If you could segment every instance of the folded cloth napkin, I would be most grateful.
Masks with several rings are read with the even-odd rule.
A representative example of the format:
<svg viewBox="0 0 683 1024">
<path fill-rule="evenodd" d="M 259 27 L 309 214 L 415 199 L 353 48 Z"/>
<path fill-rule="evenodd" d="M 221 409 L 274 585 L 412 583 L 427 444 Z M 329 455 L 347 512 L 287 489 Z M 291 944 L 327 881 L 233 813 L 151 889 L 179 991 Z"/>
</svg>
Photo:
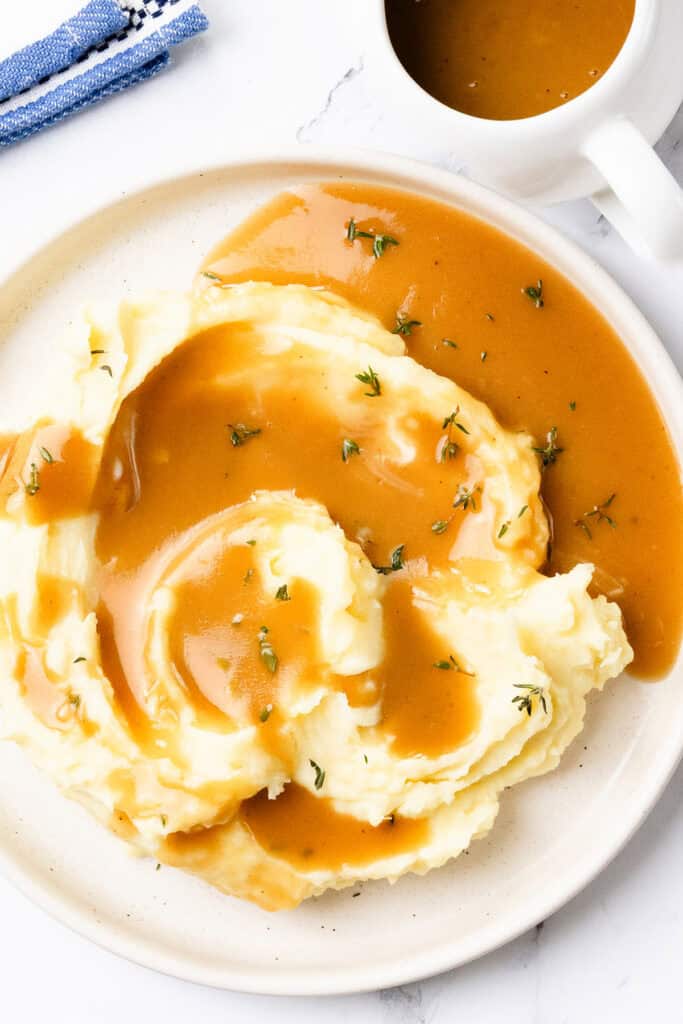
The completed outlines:
<svg viewBox="0 0 683 1024">
<path fill-rule="evenodd" d="M 152 76 L 169 62 L 169 48 L 208 27 L 207 19 L 195 0 L 91 0 L 86 5 L 49 35 L 0 62 L 0 146 L 10 145 L 62 119 L 96 101 Z"/>
</svg>

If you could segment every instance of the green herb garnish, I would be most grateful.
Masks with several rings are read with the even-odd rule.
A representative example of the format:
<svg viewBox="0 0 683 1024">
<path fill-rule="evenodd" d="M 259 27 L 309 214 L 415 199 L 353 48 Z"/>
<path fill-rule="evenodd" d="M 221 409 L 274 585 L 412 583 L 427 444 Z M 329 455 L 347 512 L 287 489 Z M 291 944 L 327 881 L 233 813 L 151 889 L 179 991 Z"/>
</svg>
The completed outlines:
<svg viewBox="0 0 683 1024">
<path fill-rule="evenodd" d="M 48 464 L 54 463 L 54 459 L 50 451 L 42 445 L 39 449 L 39 452 L 43 460 Z"/>
<path fill-rule="evenodd" d="M 73 664 L 77 664 L 83 662 L 87 660 L 84 656 L 79 656 L 73 660 Z"/>
<path fill-rule="evenodd" d="M 113 372 L 111 366 L 107 364 L 103 364 L 98 368 L 101 370 L 107 373 L 111 377 L 113 377 Z"/>
<path fill-rule="evenodd" d="M 401 544 L 394 549 L 391 554 L 389 566 L 373 566 L 378 573 L 385 575 L 387 575 L 400 570 L 404 568 L 403 553 L 405 545 Z"/>
<path fill-rule="evenodd" d="M 244 445 L 246 441 L 260 434 L 261 428 L 251 428 L 242 423 L 226 425 L 231 431 L 230 438 L 231 444 L 235 447 Z"/>
<path fill-rule="evenodd" d="M 204 270 L 201 274 L 208 279 L 217 282 L 222 282 L 223 279 L 218 275 L 212 271 Z"/>
<path fill-rule="evenodd" d="M 535 285 L 530 285 L 522 289 L 522 291 L 534 304 L 537 309 L 543 308 L 544 304 L 543 289 L 543 283 L 540 278 Z"/>
<path fill-rule="evenodd" d="M 483 363 L 487 358 L 487 354 L 488 355 L 487 351 L 482 351 L 480 355 L 480 358 Z"/>
<path fill-rule="evenodd" d="M 315 772 L 315 779 L 314 783 L 316 791 L 317 790 L 321 789 L 324 783 L 326 774 L 314 760 L 309 759 L 309 763 Z"/>
<path fill-rule="evenodd" d="M 263 723 L 267 722 L 272 712 L 273 708 L 273 704 L 266 704 L 262 709 L 259 715 L 259 720 Z"/>
<path fill-rule="evenodd" d="M 377 234 L 373 232 L 360 230 L 357 226 L 355 220 L 351 218 L 347 227 L 347 239 L 352 242 L 359 238 L 366 239 L 372 239 L 373 243 L 372 248 L 372 252 L 375 259 L 380 259 L 388 246 L 397 246 L 400 244 L 398 240 L 387 234 Z"/>
<path fill-rule="evenodd" d="M 497 535 L 498 539 L 501 539 L 507 532 L 510 526 L 510 522 L 506 520 L 501 526 Z"/>
<path fill-rule="evenodd" d="M 459 347 L 457 343 L 451 339 L 447 338 L 443 338 L 441 343 L 446 346 L 454 349 L 458 349 Z"/>
<path fill-rule="evenodd" d="M 617 493 L 612 493 L 607 500 L 598 505 L 594 505 L 590 511 L 585 513 L 578 519 L 574 520 L 574 524 L 584 530 L 589 539 L 592 539 L 592 533 L 586 520 L 594 517 L 598 523 L 604 521 L 614 530 L 617 525 L 616 521 L 605 511 L 612 505 Z"/>
<path fill-rule="evenodd" d="M 545 713 L 548 712 L 545 694 L 541 687 L 528 684 L 513 684 L 517 688 L 527 691 L 524 695 L 521 694 L 514 697 L 511 701 L 518 705 L 518 710 L 522 712 L 526 711 L 530 717 L 533 709 L 533 698 L 537 697 Z"/>
<path fill-rule="evenodd" d="M 371 390 L 364 393 L 366 397 L 376 397 L 381 395 L 381 386 L 379 378 L 370 365 L 367 370 L 355 375 L 355 379 L 368 386 Z"/>
<path fill-rule="evenodd" d="M 341 451 L 343 462 L 347 462 L 351 456 L 351 455 L 360 453 L 360 448 L 354 440 L 346 438 L 343 441 Z"/>
<path fill-rule="evenodd" d="M 258 638 L 261 658 L 269 672 L 274 673 L 278 667 L 278 659 L 275 653 L 268 637 L 269 631 L 266 626 L 262 626 L 259 631 Z"/>
<path fill-rule="evenodd" d="M 391 333 L 404 336 L 408 336 L 412 334 L 414 328 L 422 326 L 422 322 L 418 320 L 405 318 L 404 316 L 397 312 L 396 317 L 396 323 Z"/>
<path fill-rule="evenodd" d="M 448 656 L 448 660 L 440 660 L 433 663 L 433 667 L 440 670 L 453 670 L 461 674 L 469 676 L 474 676 L 474 673 L 468 672 L 463 669 L 452 654 Z"/>
<path fill-rule="evenodd" d="M 518 519 L 521 518 L 528 509 L 528 505 L 523 505 L 519 512 L 517 516 Z"/>
<path fill-rule="evenodd" d="M 576 401 L 573 400 L 569 402 L 569 408 L 572 412 L 576 410 Z"/>
<path fill-rule="evenodd" d="M 558 428 L 554 425 L 548 432 L 546 436 L 547 443 L 545 447 L 540 447 L 532 446 L 532 450 L 542 457 L 542 469 L 545 469 L 557 461 L 557 456 L 565 450 L 557 445 Z"/>
<path fill-rule="evenodd" d="M 30 465 L 29 480 L 25 487 L 26 493 L 30 496 L 34 496 L 40 491 L 40 475 L 36 464 L 32 462 Z"/>
<path fill-rule="evenodd" d="M 275 596 L 277 600 L 283 601 L 287 601 L 292 600 L 288 592 L 288 588 L 287 584 L 282 584 L 277 590 Z"/>
<path fill-rule="evenodd" d="M 477 487 L 469 489 L 463 485 L 460 485 L 456 493 L 453 504 L 454 509 L 462 508 L 465 512 L 471 507 L 472 511 L 477 511 L 476 496 L 476 492 L 481 489 Z"/>
<path fill-rule="evenodd" d="M 443 534 L 447 530 L 450 520 L 450 519 L 446 520 L 438 520 L 432 523 L 431 528 L 432 532 L 438 535 Z"/>
</svg>

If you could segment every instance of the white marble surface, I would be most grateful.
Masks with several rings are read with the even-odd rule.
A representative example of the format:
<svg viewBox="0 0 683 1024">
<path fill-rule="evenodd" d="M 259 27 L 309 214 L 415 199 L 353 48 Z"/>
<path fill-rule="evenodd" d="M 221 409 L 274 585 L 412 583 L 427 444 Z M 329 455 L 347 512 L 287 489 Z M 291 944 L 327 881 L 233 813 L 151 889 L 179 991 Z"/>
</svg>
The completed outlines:
<svg viewBox="0 0 683 1024">
<path fill-rule="evenodd" d="M 143 1021 L 159 1015 L 169 1024 L 195 1018 L 207 1024 L 220 1021 L 309 1022 L 339 1024 L 347 1019 L 408 1024 L 506 1020 L 506 1024 L 589 1024 L 607 1019 L 629 1024 L 652 1014 L 671 1020 L 680 1019 L 679 970 L 683 937 L 682 812 L 679 798 L 683 769 L 679 770 L 655 811 L 621 856 L 588 889 L 554 917 L 510 945 L 458 971 L 400 989 L 345 998 L 307 999 L 259 998 L 204 989 L 160 976 L 104 953 L 52 921 L 0 879 L 0 947 L 2 1018 L 17 1024 L 41 1020 L 83 1022 Z M 299 142 L 354 145 L 405 153 L 456 170 L 464 165 L 455 140 L 424 138 L 419 125 L 406 123 L 401 110 L 388 110 L 372 89 L 364 51 L 363 0 L 203 0 L 213 28 L 175 53 L 174 69 L 0 155 L 1 206 L 0 262 L 27 248 L 44 226 L 82 208 L 115 182 L 123 193 L 133 176 L 178 162 L 188 150 L 201 157 L 229 156 L 238 148 Z M 588 202 L 576 202 L 542 214 L 577 241 L 613 274 L 653 323 L 680 368 L 683 364 L 683 264 L 658 266 L 630 252 Z M 658 147 L 663 157 L 683 182 L 683 109 Z M 21 12 L 39 26 L 53 0 L 35 0 Z M 17 9 L 13 0 L 0 0 L 1 17 Z"/>
</svg>

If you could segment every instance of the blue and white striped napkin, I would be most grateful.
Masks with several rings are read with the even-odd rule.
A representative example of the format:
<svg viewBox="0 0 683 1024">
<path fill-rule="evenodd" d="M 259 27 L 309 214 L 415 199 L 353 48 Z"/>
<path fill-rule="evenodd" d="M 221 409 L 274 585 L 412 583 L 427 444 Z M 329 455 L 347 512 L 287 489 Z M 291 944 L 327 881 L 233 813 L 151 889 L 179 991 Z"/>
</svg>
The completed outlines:
<svg viewBox="0 0 683 1024">
<path fill-rule="evenodd" d="M 195 0 L 91 0 L 75 14 L 44 38 L 27 46 L 0 62 L 0 146 L 7 146 L 36 132 L 105 97 L 152 76 L 169 62 L 169 48 L 207 28 L 207 19 Z"/>
</svg>

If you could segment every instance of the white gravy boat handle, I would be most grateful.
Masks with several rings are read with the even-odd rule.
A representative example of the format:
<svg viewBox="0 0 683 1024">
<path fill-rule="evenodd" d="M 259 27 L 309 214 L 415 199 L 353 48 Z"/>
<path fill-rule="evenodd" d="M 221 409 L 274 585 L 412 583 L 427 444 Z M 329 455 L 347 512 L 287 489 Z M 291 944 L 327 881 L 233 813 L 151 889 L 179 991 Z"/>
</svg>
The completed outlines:
<svg viewBox="0 0 683 1024">
<path fill-rule="evenodd" d="M 683 191 L 639 130 L 626 117 L 616 117 L 605 122 L 591 133 L 582 146 L 583 155 L 600 171 L 610 187 L 590 197 L 597 207 L 632 247 L 642 250 L 644 242 L 651 254 L 660 259 L 683 259 Z"/>
</svg>

